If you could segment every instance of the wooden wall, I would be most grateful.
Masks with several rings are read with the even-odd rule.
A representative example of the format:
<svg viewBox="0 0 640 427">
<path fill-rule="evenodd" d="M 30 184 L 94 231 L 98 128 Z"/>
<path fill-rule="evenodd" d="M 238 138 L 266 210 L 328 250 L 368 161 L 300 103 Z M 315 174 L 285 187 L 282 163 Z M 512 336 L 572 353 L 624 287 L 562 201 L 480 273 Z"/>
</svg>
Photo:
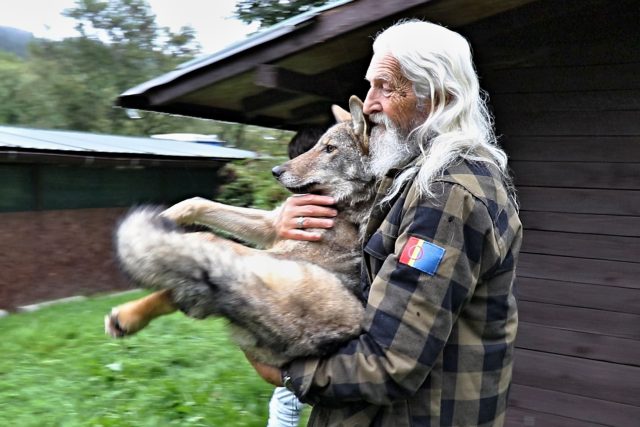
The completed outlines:
<svg viewBox="0 0 640 427">
<path fill-rule="evenodd" d="M 635 0 L 605 1 L 580 0 L 551 1 L 543 0 L 481 22 L 463 30 L 474 44 L 483 86 L 489 91 L 495 111 L 497 127 L 510 159 L 518 190 L 525 233 L 519 265 L 517 286 L 520 320 L 516 361 L 507 426 L 640 426 L 640 2 Z"/>
<path fill-rule="evenodd" d="M 0 253 L 0 309 L 14 311 L 22 306 L 79 295 L 87 296 L 99 293 L 133 289 L 133 284 L 128 281 L 119 269 L 115 260 L 113 246 L 113 233 L 120 219 L 127 213 L 128 207 L 117 208 L 67 209 L 61 210 L 0 212 L 0 240 L 6 249 Z"/>
</svg>

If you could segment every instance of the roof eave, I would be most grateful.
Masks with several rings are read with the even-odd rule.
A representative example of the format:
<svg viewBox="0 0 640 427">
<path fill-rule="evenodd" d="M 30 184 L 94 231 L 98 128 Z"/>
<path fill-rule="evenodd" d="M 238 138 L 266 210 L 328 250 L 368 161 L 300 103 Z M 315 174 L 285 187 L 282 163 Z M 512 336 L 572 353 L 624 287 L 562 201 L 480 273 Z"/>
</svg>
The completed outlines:
<svg viewBox="0 0 640 427">
<path fill-rule="evenodd" d="M 285 56 L 341 36 L 370 24 L 370 22 L 383 19 L 422 4 L 431 2 L 433 0 L 405 0 L 399 5 L 394 2 L 384 2 L 375 10 L 371 10 L 368 4 L 346 0 L 341 2 L 308 12 L 304 17 L 280 28 L 268 29 L 266 35 L 262 36 L 258 32 L 255 39 L 249 38 L 212 55 L 189 62 L 177 69 L 136 86 L 122 93 L 115 101 L 115 105 L 120 107 L 165 112 L 163 104 L 214 83 L 252 69 L 257 64 L 267 64 Z M 310 30 L 307 38 L 298 38 L 294 43 L 287 45 L 286 41 L 302 29 Z M 330 19 L 319 20 L 323 12 L 332 12 Z M 362 19 L 363 14 L 361 8 L 367 8 L 367 20 Z M 211 114 L 199 117 L 214 118 Z M 344 14 L 340 21 L 338 14 Z"/>
<path fill-rule="evenodd" d="M 242 159 L 240 158 L 233 158 L 173 157 L 110 155 L 92 155 L 67 152 L 36 150 L 1 150 L 0 155 L 0 163 L 7 163 L 71 165 L 90 167 L 195 167 L 216 168 L 230 161 Z"/>
</svg>

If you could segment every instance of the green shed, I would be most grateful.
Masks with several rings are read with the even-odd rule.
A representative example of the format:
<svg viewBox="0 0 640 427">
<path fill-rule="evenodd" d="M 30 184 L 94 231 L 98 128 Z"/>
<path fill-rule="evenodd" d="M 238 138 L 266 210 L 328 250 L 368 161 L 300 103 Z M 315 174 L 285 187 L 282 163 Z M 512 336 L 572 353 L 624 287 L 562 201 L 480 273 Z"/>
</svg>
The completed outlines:
<svg viewBox="0 0 640 427">
<path fill-rule="evenodd" d="M 208 144 L 170 140 L 0 126 L 0 241 L 4 243 L 0 258 L 0 309 L 13 310 L 23 305 L 56 298 L 128 288 L 114 264 L 112 253 L 112 232 L 119 218 L 133 205 L 148 204 L 168 205 L 191 196 L 212 197 L 219 185 L 219 169 L 231 160 L 255 157 L 252 152 Z"/>
</svg>

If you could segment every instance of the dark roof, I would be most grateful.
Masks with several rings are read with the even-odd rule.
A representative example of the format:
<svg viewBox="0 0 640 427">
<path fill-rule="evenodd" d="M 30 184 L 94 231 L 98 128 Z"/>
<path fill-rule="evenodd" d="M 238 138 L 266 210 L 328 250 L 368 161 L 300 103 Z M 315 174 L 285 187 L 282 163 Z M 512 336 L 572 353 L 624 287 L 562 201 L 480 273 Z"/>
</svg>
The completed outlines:
<svg viewBox="0 0 640 427">
<path fill-rule="evenodd" d="M 85 164 L 88 159 L 107 161 L 111 163 L 119 161 L 129 164 L 133 161 L 139 164 L 143 163 L 156 164 L 169 162 L 176 163 L 205 163 L 214 160 L 230 160 L 256 157 L 254 152 L 200 143 L 142 137 L 123 136 L 80 132 L 0 126 L 0 159 L 19 161 L 19 158 L 39 159 L 43 161 L 50 159 L 75 161 L 82 160 Z"/>
<path fill-rule="evenodd" d="M 304 13 L 249 37 L 214 54 L 188 62 L 171 72 L 131 88 L 118 97 L 116 104 L 125 107 L 272 127 L 295 129 L 309 125 L 324 125 L 330 122 L 330 104 L 345 104 L 350 94 L 364 96 L 368 86 L 363 77 L 370 58 L 372 37 L 382 29 L 403 18 L 422 18 L 454 28 L 464 26 L 533 1 L 529 0 L 414 0 L 392 1 L 366 0 L 346 0 Z"/>
</svg>

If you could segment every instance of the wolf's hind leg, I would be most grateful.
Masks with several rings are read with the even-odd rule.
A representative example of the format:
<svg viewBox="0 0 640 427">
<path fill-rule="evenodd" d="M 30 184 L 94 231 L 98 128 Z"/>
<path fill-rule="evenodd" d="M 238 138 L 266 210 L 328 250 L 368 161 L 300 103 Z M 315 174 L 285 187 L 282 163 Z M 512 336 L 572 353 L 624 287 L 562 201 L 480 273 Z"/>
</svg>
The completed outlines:
<svg viewBox="0 0 640 427">
<path fill-rule="evenodd" d="M 143 328 L 152 320 L 160 316 L 172 313 L 178 309 L 173 302 L 170 290 L 162 290 L 151 294 L 138 300 L 131 301 L 122 305 L 113 308 L 110 313 L 105 318 L 105 332 L 115 338 L 119 338 L 136 333 Z"/>
<path fill-rule="evenodd" d="M 218 285 L 215 303 L 222 314 L 234 324 L 249 331 L 254 338 L 254 342 L 238 335 L 238 344 L 258 361 L 278 365 L 297 357 L 321 355 L 335 344 L 357 335 L 360 331 L 364 309 L 357 297 L 346 289 L 338 276 L 318 266 L 302 261 L 293 261 L 255 251 L 244 256 L 237 256 L 222 268 L 226 275 L 216 276 L 214 267 L 209 272 L 209 280 Z M 243 279 L 241 274 L 234 275 L 234 280 L 224 281 L 234 269 L 252 272 Z"/>
</svg>

